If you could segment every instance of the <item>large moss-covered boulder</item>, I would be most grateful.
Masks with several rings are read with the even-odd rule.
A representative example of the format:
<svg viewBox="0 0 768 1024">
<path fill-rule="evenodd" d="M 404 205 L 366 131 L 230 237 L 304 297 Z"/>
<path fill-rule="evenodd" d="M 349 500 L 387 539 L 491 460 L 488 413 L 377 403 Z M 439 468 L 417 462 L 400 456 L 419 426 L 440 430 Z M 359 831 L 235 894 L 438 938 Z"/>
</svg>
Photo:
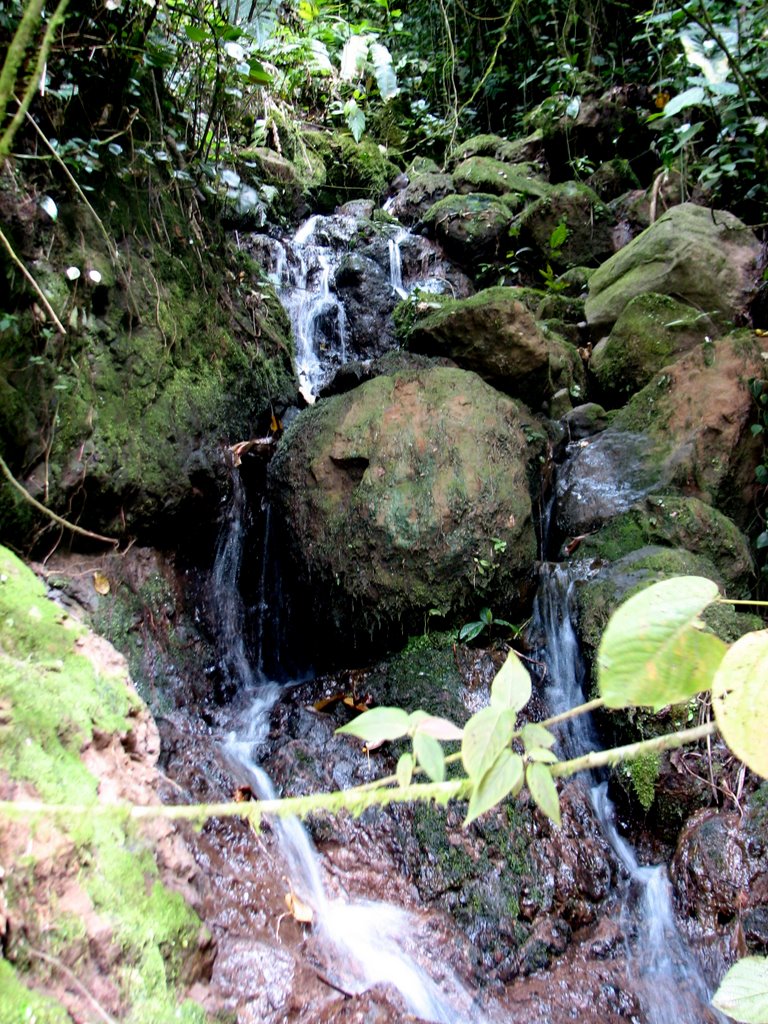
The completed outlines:
<svg viewBox="0 0 768 1024">
<path fill-rule="evenodd" d="M 530 164 L 510 165 L 489 157 L 473 156 L 461 162 L 453 172 L 453 180 L 456 190 L 461 194 L 482 193 L 501 195 L 516 194 L 520 196 L 540 198 L 547 194 L 550 187 L 538 174 L 535 166 Z"/>
<path fill-rule="evenodd" d="M 590 278 L 586 314 L 589 324 L 596 330 L 604 330 L 612 325 L 632 298 L 642 293 L 651 292 L 671 295 L 710 315 L 717 313 L 726 321 L 733 322 L 742 314 L 755 289 L 760 245 L 753 232 L 732 214 L 685 203 L 671 209 L 607 261 Z"/>
<path fill-rule="evenodd" d="M 543 136 L 539 130 L 527 136 L 511 140 L 489 133 L 473 136 L 461 143 L 452 154 L 451 162 L 455 166 L 467 159 L 476 156 L 487 157 L 510 164 L 534 162 L 543 166 L 546 164 Z"/>
<path fill-rule="evenodd" d="M 498 389 L 524 401 L 535 410 L 562 387 L 569 388 L 575 383 L 583 386 L 583 368 L 576 349 L 545 329 L 536 321 L 527 301 L 530 297 L 521 289 L 496 287 L 482 291 L 467 299 L 446 302 L 426 316 L 417 320 L 408 337 L 408 344 L 412 351 L 450 358 L 463 368 L 474 371 Z"/>
<path fill-rule="evenodd" d="M 477 375 L 453 368 L 437 367 L 378 377 L 347 393 L 327 400 L 302 413 L 287 431 L 270 467 L 270 486 L 286 531 L 290 557 L 303 579 L 312 579 L 311 611 L 306 615 L 307 629 L 317 628 L 330 659 L 329 640 L 343 636 L 363 647 L 394 634 L 420 632 L 430 608 L 453 620 L 484 603 L 514 613 L 526 594 L 536 547 L 527 477 L 528 446 L 522 427 L 525 417 L 515 402 L 491 389 Z M 477 558 L 486 561 L 480 573 Z"/>
<path fill-rule="evenodd" d="M 605 398 L 621 401 L 647 384 L 656 372 L 680 355 L 718 335 L 719 331 L 709 316 L 667 295 L 650 292 L 635 296 L 623 309 L 609 336 L 594 347 L 589 364 Z"/>
<path fill-rule="evenodd" d="M 478 261 L 488 261 L 504 251 L 507 230 L 512 222 L 513 209 L 503 198 L 489 194 L 450 195 L 434 204 L 423 217 L 423 225 L 429 235 L 439 241 L 448 255 L 463 267 L 477 269 Z"/>
<path fill-rule="evenodd" d="M 611 212 L 594 191 L 585 185 L 572 181 L 549 187 L 545 195 L 527 207 L 515 222 L 514 229 L 518 236 L 518 245 L 534 250 L 534 260 L 540 265 L 562 270 L 579 266 L 596 266 L 613 252 L 612 230 L 615 221 Z"/>
<path fill-rule="evenodd" d="M 307 129 L 302 134 L 304 145 L 312 156 L 312 163 L 319 158 L 325 168 L 325 180 L 318 180 L 313 192 L 316 204 L 321 212 L 331 212 L 338 206 L 352 199 L 359 198 L 379 199 L 400 172 L 400 167 L 387 156 L 371 138 L 365 137 L 358 142 L 350 135 L 345 133 L 328 133 L 313 129 Z"/>
<path fill-rule="evenodd" d="M 612 423 L 612 429 L 642 434 L 652 441 L 653 449 L 647 452 L 646 466 L 650 471 L 655 464 L 660 485 L 665 481 L 684 494 L 697 497 L 714 506 L 743 527 L 752 519 L 755 494 L 755 470 L 762 457 L 762 441 L 752 436 L 750 428 L 755 419 L 754 404 L 747 385 L 749 378 L 765 375 L 765 341 L 745 329 L 696 348 L 660 372 L 617 413 Z"/>
</svg>

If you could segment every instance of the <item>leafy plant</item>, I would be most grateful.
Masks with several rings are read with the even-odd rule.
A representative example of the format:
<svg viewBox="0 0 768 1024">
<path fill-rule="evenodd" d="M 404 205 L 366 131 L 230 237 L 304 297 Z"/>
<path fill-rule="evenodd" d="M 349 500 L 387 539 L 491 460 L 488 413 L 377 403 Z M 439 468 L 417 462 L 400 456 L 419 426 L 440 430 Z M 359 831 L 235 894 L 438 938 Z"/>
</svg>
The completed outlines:
<svg viewBox="0 0 768 1024">
<path fill-rule="evenodd" d="M 481 609 L 478 620 L 466 623 L 459 629 L 458 639 L 463 642 L 469 642 L 475 639 L 488 628 L 489 633 L 494 626 L 502 626 L 511 630 L 516 634 L 520 631 L 511 623 L 503 619 L 495 618 L 489 608 L 486 607 Z"/>
</svg>

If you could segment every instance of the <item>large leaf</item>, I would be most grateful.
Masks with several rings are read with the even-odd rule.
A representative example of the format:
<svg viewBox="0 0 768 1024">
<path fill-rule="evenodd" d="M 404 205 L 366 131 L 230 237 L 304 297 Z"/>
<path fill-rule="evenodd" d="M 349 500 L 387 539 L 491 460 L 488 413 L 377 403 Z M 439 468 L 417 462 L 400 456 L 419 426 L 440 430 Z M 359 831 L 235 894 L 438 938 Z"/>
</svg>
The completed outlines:
<svg viewBox="0 0 768 1024">
<path fill-rule="evenodd" d="M 768 779 L 768 644 L 768 629 L 742 636 L 726 653 L 715 674 L 712 685 L 713 708 L 718 727 L 730 749 L 753 771 Z"/>
<path fill-rule="evenodd" d="M 497 707 L 487 707 L 474 715 L 465 725 L 462 744 L 462 760 L 467 773 L 474 783 L 478 783 L 496 760 L 503 749 L 509 745 L 514 729 L 515 712 Z"/>
<path fill-rule="evenodd" d="M 424 717 L 418 719 L 415 732 L 425 734 L 436 739 L 445 741 L 462 739 L 463 734 L 463 730 L 447 719 L 437 716 L 424 715 Z M 413 723 L 413 712 L 410 719 Z"/>
<path fill-rule="evenodd" d="M 491 705 L 502 709 L 507 708 L 517 712 L 524 708 L 530 699 L 532 691 L 530 675 L 515 652 L 510 650 L 504 663 L 494 679 L 491 688 Z"/>
<path fill-rule="evenodd" d="M 408 713 L 400 708 L 381 706 L 368 711 L 336 730 L 337 733 L 352 735 L 361 738 L 370 744 L 397 739 L 408 734 L 410 723 Z"/>
<path fill-rule="evenodd" d="M 683 110 L 693 106 L 697 106 L 701 104 L 705 97 L 705 89 L 699 85 L 686 90 L 669 100 L 664 109 L 663 114 L 665 118 L 673 116 Z"/>
<path fill-rule="evenodd" d="M 768 1024 L 768 959 L 763 957 L 749 956 L 740 960 L 729 969 L 712 1000 L 712 1004 L 719 1010 L 742 1024 Z"/>
<path fill-rule="evenodd" d="M 413 739 L 414 752 L 419 764 L 433 782 L 442 782 L 445 777 L 445 759 L 440 743 L 431 736 L 421 732 L 417 732 Z"/>
<path fill-rule="evenodd" d="M 542 763 L 536 762 L 528 765 L 526 771 L 526 783 L 532 798 L 541 811 L 559 827 L 561 823 L 559 798 L 555 784 L 549 769 Z"/>
<path fill-rule="evenodd" d="M 722 641 L 701 629 L 699 613 L 718 596 L 718 587 L 707 578 L 688 576 L 661 581 L 635 595 L 617 609 L 607 625 L 598 652 L 597 662 L 599 691 L 608 707 L 647 706 L 656 709 L 685 700 L 701 690 L 708 689 L 726 648 Z"/>
<path fill-rule="evenodd" d="M 523 766 L 522 757 L 505 748 L 482 778 L 473 788 L 470 798 L 468 811 L 464 824 L 468 824 L 477 817 L 497 804 L 510 793 L 516 796 L 522 786 L 523 776 Z"/>
<path fill-rule="evenodd" d="M 342 52 L 340 74 L 343 81 L 352 81 L 356 79 L 365 66 L 368 54 L 368 37 L 361 35 L 352 35 L 347 39 Z"/>
<path fill-rule="evenodd" d="M 366 120 L 364 113 L 358 106 L 355 100 L 351 99 L 346 102 L 344 106 L 344 112 L 348 126 L 356 142 L 359 142 L 365 129 Z"/>
<path fill-rule="evenodd" d="M 396 74 L 392 64 L 392 57 L 387 47 L 375 41 L 370 48 L 370 54 L 374 69 L 378 88 L 382 98 L 385 102 L 397 95 L 399 91 Z"/>
</svg>

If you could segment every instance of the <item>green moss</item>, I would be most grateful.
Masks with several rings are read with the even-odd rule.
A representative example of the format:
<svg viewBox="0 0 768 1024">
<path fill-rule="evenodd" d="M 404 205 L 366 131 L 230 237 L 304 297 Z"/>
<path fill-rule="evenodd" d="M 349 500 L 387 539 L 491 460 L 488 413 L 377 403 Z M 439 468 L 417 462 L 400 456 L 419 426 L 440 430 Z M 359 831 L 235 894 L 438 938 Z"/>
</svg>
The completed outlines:
<svg viewBox="0 0 768 1024">
<path fill-rule="evenodd" d="M 55 1000 L 27 988 L 18 977 L 14 969 L 7 960 L 0 958 L 0 1024 L 71 1024 L 72 1019 L 67 1011 Z"/>
<path fill-rule="evenodd" d="M 658 753 L 650 752 L 636 757 L 625 766 L 625 770 L 629 777 L 635 795 L 645 811 L 649 810 L 654 801 L 661 762 Z"/>
<path fill-rule="evenodd" d="M 9 705 L 10 723 L 0 749 L 0 766 L 14 778 L 31 781 L 46 800 L 57 802 L 88 802 L 95 797 L 96 781 L 80 762 L 79 752 L 95 731 L 122 732 L 129 730 L 128 715 L 139 704 L 127 688 L 124 675 L 110 677 L 96 673 L 90 660 L 77 652 L 77 641 L 86 632 L 61 609 L 47 600 L 42 583 L 11 553 L 0 547 L 0 698 Z"/>
</svg>

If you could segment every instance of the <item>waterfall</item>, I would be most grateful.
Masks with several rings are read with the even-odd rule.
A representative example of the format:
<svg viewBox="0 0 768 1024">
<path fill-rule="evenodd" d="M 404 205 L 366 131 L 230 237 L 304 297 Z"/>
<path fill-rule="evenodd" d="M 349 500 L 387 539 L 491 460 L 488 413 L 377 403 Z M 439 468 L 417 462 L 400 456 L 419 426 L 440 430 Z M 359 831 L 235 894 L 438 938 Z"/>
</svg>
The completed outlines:
<svg viewBox="0 0 768 1024">
<path fill-rule="evenodd" d="M 726 1021 L 708 1006 L 709 994 L 699 966 L 683 939 L 675 921 L 671 889 L 665 865 L 641 866 L 631 846 L 618 832 L 606 781 L 593 777 L 589 781 L 592 806 L 605 836 L 625 871 L 625 878 L 618 891 L 619 913 L 627 943 L 628 987 L 635 991 L 643 1008 L 647 1024 L 699 1024 L 705 1021 Z M 545 697 L 553 713 L 560 713 L 583 702 L 585 671 L 573 622 L 574 590 L 580 568 L 542 563 L 538 590 L 534 606 L 534 619 L 539 631 L 545 638 L 542 658 L 547 669 Z M 601 747 L 590 716 L 583 715 L 567 722 L 560 741 L 562 757 L 570 758 Z"/>
<path fill-rule="evenodd" d="M 463 1024 L 470 1019 L 481 1024 L 485 1017 L 473 1006 L 473 997 L 455 977 L 442 976 L 439 985 L 430 975 L 420 939 L 421 923 L 416 915 L 382 902 L 329 897 L 323 882 L 321 860 L 301 822 L 297 818 L 275 819 L 271 826 L 278 840 L 292 890 L 313 910 L 313 934 L 333 962 L 342 990 L 358 994 L 379 983 L 388 984 L 398 990 L 411 1014 L 436 1024 Z M 255 651 L 248 650 L 245 608 L 240 587 L 242 562 L 249 523 L 247 496 L 238 472 L 233 469 L 231 502 L 217 550 L 212 576 L 215 609 L 224 665 L 231 684 L 237 685 L 247 704 L 221 745 L 221 757 L 239 783 L 247 785 L 258 798 L 271 799 L 277 796 L 270 778 L 258 762 L 260 750 L 268 735 L 270 714 L 282 688 L 264 673 L 263 637 L 268 605 L 263 590 L 256 605 Z M 264 587 L 268 574 L 269 513 L 267 508 L 259 572 L 259 584 Z"/>
<path fill-rule="evenodd" d="M 394 292 L 402 299 L 408 298 L 408 292 L 403 288 L 401 243 L 408 236 L 408 232 L 403 228 L 396 236 L 388 241 L 388 245 L 390 266 L 390 284 Z"/>
</svg>

